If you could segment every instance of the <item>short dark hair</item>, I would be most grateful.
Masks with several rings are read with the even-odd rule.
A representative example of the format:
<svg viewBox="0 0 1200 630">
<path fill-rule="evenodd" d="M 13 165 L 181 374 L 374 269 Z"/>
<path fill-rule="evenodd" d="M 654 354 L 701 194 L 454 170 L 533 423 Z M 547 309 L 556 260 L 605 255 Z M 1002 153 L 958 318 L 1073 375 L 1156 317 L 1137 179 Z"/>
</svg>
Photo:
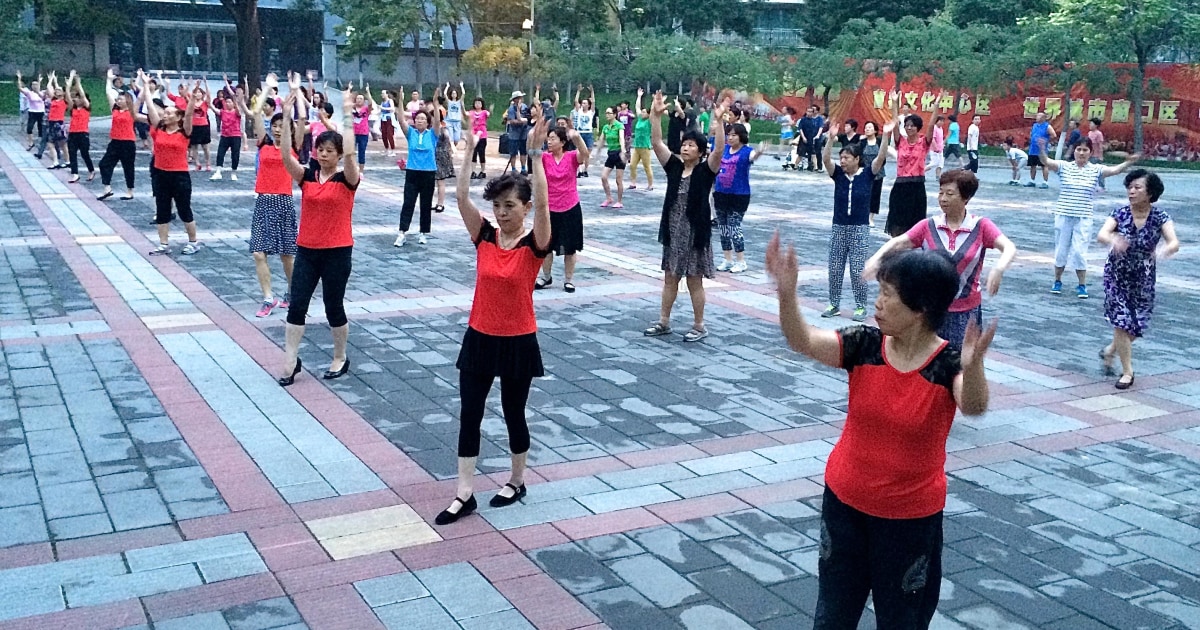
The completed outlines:
<svg viewBox="0 0 1200 630">
<path fill-rule="evenodd" d="M 484 189 L 483 196 L 486 201 L 494 201 L 508 192 L 513 191 L 521 202 L 528 203 L 532 198 L 532 185 L 527 175 L 514 173 L 507 173 L 498 178 L 490 180 Z"/>
<path fill-rule="evenodd" d="M 866 126 L 869 125 L 873 126 L 877 133 L 877 135 L 880 129 L 879 125 L 873 120 L 868 120 L 863 123 L 863 131 L 866 132 Z"/>
<path fill-rule="evenodd" d="M 957 122 L 958 118 L 957 114 L 952 114 L 948 116 L 949 121 L 952 122 Z"/>
<path fill-rule="evenodd" d="M 557 126 L 552 126 L 548 131 L 549 134 L 552 134 L 558 137 L 561 143 L 565 146 L 568 141 L 568 136 L 566 130 Z M 560 120 L 566 120 L 566 117 L 559 117 Z"/>
<path fill-rule="evenodd" d="M 1129 172 L 1124 179 L 1124 186 L 1127 190 L 1133 183 L 1139 179 L 1145 178 L 1147 191 L 1151 202 L 1157 202 L 1165 190 L 1164 185 L 1161 179 L 1155 172 L 1142 168 L 1138 168 Z"/>
<path fill-rule="evenodd" d="M 878 281 L 895 289 L 901 301 L 907 308 L 920 313 L 928 330 L 937 331 L 942 325 L 959 288 L 959 276 L 953 263 L 945 252 L 929 250 L 908 250 L 887 255 L 881 262 L 877 275 Z"/>
<path fill-rule="evenodd" d="M 977 192 L 979 185 L 979 181 L 975 174 L 969 170 L 963 169 L 951 169 L 943 172 L 939 179 L 939 186 L 945 186 L 949 184 L 954 184 L 965 203 L 970 201 Z"/>
<path fill-rule="evenodd" d="M 331 144 L 335 149 L 339 156 L 343 155 L 343 137 L 339 132 L 331 130 L 326 130 L 319 135 L 313 142 L 313 147 L 314 151 L 319 147 L 325 144 Z"/>
<path fill-rule="evenodd" d="M 1095 149 L 1092 142 L 1090 138 L 1084 136 L 1079 139 L 1076 144 L 1076 148 L 1080 146 L 1086 146 L 1090 151 L 1094 151 Z"/>
<path fill-rule="evenodd" d="M 271 118 L 268 124 L 272 125 L 277 122 L 282 121 L 284 117 L 282 113 L 275 113 Z"/>
<path fill-rule="evenodd" d="M 918 132 L 923 128 L 924 122 L 921 117 L 915 114 L 909 114 L 904 117 L 903 122 L 905 124 L 912 124 Z"/>
<path fill-rule="evenodd" d="M 473 103 L 479 103 L 482 109 L 486 109 L 487 107 L 485 99 L 480 96 L 474 97 Z"/>
<path fill-rule="evenodd" d="M 1013 136 L 1008 136 L 1004 139 L 1003 144 L 1006 144 L 1010 146 L 1015 146 L 1015 140 Z"/>
<path fill-rule="evenodd" d="M 1099 117 L 1095 117 L 1088 120 L 1092 123 L 1099 127 L 1102 125 L 1102 121 Z"/>
<path fill-rule="evenodd" d="M 681 137 L 680 146 L 685 142 L 691 141 L 696 145 L 700 152 L 701 160 L 708 154 L 708 141 L 706 136 L 701 132 L 695 129 L 688 129 Z"/>
<path fill-rule="evenodd" d="M 822 112 L 821 111 L 821 107 L 818 105 L 813 105 L 812 108 L 818 113 Z"/>
<path fill-rule="evenodd" d="M 940 115 L 940 114 L 936 117 L 935 122 L 940 122 L 946 119 L 946 115 Z"/>
<path fill-rule="evenodd" d="M 857 131 L 859 125 L 856 119 L 851 118 L 845 121 L 845 124 L 850 125 L 851 129 Z"/>
<path fill-rule="evenodd" d="M 332 116 L 334 113 L 334 107 L 332 103 L 327 101 L 323 103 L 323 108 L 327 116 Z"/>
<path fill-rule="evenodd" d="M 743 145 L 748 144 L 749 140 L 747 131 L 744 125 L 739 123 L 735 123 L 730 126 L 729 133 L 737 136 Z M 705 142 L 707 146 L 707 138 Z"/>
<path fill-rule="evenodd" d="M 838 155 L 848 153 L 854 157 L 859 159 L 861 164 L 862 152 L 862 146 L 856 142 L 854 143 L 850 143 L 844 146 L 840 150 Z"/>
</svg>

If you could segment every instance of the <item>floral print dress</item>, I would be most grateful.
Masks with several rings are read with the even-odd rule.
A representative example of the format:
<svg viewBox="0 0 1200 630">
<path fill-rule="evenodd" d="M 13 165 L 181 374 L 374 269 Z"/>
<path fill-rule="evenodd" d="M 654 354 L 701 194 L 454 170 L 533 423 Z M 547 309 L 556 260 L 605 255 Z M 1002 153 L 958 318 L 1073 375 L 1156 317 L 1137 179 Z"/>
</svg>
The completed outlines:
<svg viewBox="0 0 1200 630">
<path fill-rule="evenodd" d="M 1156 249 L 1162 235 L 1162 226 L 1172 219 L 1166 212 L 1153 206 L 1143 226 L 1139 228 L 1135 227 L 1132 208 L 1127 205 L 1114 211 L 1112 217 L 1116 223 L 1116 233 L 1128 240 L 1129 248 L 1123 253 L 1110 251 L 1104 270 L 1105 316 L 1110 324 L 1127 332 L 1135 338 L 1140 338 L 1148 327 L 1154 307 L 1156 276 Z"/>
</svg>

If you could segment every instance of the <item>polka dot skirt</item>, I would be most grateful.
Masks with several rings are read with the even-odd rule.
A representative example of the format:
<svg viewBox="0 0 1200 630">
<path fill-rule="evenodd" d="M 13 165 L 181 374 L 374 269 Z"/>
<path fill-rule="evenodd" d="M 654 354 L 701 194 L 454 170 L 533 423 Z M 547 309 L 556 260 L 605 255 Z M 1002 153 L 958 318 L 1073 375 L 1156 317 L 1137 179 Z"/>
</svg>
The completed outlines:
<svg viewBox="0 0 1200 630">
<path fill-rule="evenodd" d="M 297 213 L 293 197 L 289 195 L 269 194 L 259 194 L 256 199 L 251 229 L 250 249 L 251 253 L 260 252 L 271 255 L 294 255 L 298 252 L 296 243 L 298 231 Z"/>
</svg>

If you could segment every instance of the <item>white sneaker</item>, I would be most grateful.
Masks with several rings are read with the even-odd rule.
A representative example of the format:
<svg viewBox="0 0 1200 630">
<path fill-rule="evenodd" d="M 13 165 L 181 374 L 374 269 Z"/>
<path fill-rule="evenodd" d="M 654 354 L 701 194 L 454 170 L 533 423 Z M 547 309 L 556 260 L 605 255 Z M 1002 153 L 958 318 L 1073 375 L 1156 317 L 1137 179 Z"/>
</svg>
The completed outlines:
<svg viewBox="0 0 1200 630">
<path fill-rule="evenodd" d="M 238 181 L 238 179 L 236 171 L 232 171 L 230 175 L 230 180 L 233 181 Z"/>
<path fill-rule="evenodd" d="M 732 261 L 724 259 L 719 263 L 717 264 L 716 269 L 718 271 L 729 271 L 733 265 Z"/>
<path fill-rule="evenodd" d="M 219 168 L 213 172 L 209 179 L 211 181 L 221 180 L 222 178 L 221 170 Z"/>
<path fill-rule="evenodd" d="M 419 244 L 423 245 L 427 243 L 427 236 L 424 232 L 419 235 L 418 242 Z"/>
<path fill-rule="evenodd" d="M 402 231 L 398 236 L 394 242 L 394 247 L 401 247 L 405 244 L 406 238 L 406 234 Z"/>
<path fill-rule="evenodd" d="M 733 264 L 729 270 L 733 273 L 741 273 L 747 271 L 747 265 L 745 261 L 740 261 Z"/>
</svg>

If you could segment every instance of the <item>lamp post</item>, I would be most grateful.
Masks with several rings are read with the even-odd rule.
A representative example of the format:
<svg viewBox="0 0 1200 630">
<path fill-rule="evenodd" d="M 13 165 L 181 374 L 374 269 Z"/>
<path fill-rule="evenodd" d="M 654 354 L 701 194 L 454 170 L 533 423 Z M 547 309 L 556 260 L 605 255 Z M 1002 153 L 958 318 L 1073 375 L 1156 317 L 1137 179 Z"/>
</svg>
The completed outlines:
<svg viewBox="0 0 1200 630">
<path fill-rule="evenodd" d="M 529 31 L 529 54 L 532 59 L 534 52 L 534 44 L 533 42 L 535 34 L 534 28 L 535 22 L 535 0 L 530 0 L 530 17 L 522 22 L 522 29 Z"/>
</svg>

